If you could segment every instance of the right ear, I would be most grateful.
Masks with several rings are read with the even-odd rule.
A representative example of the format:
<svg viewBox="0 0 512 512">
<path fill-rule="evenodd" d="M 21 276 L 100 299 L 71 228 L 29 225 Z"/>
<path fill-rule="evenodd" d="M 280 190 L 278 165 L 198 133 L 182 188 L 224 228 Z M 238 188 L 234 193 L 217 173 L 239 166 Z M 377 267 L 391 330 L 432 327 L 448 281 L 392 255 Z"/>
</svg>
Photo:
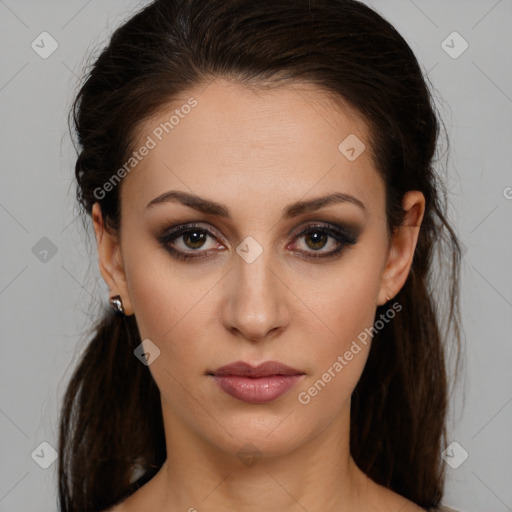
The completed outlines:
<svg viewBox="0 0 512 512">
<path fill-rule="evenodd" d="M 92 215 L 93 225 L 96 237 L 100 272 L 110 291 L 110 295 L 120 295 L 122 302 L 125 316 L 130 316 L 133 312 L 133 308 L 130 300 L 118 237 L 105 228 L 100 205 L 97 201 L 92 208 Z"/>
</svg>

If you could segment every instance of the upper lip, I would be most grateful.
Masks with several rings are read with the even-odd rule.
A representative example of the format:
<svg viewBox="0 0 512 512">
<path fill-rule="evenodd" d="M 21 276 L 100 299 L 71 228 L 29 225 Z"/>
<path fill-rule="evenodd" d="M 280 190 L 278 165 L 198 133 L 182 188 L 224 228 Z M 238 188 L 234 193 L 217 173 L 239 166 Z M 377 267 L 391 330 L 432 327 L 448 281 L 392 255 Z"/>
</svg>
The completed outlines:
<svg viewBox="0 0 512 512">
<path fill-rule="evenodd" d="M 218 376 L 225 376 L 229 375 L 236 376 L 253 377 L 251 378 L 265 377 L 275 375 L 283 375 L 287 376 L 292 375 L 301 375 L 305 373 L 303 372 L 276 361 L 268 361 L 255 366 L 253 366 L 243 361 L 238 361 L 221 367 L 208 373 L 211 375 Z"/>
</svg>

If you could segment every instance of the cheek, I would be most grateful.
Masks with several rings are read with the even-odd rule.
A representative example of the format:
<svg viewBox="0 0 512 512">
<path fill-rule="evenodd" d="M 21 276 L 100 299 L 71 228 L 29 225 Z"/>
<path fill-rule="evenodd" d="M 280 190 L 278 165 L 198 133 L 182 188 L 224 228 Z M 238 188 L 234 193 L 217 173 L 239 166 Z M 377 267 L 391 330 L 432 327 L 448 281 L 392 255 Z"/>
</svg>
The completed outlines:
<svg viewBox="0 0 512 512">
<path fill-rule="evenodd" d="M 182 276 L 181 267 L 175 263 L 163 248 L 157 244 L 150 234 L 144 232 L 141 227 L 137 233 L 127 233 L 123 247 L 125 271 L 128 291 L 136 316 L 137 322 L 142 339 L 153 338 L 158 345 L 162 344 L 173 332 L 179 322 L 199 299 L 201 283 L 197 282 L 193 284 L 185 280 Z"/>
<path fill-rule="evenodd" d="M 297 398 L 298 403 L 306 407 L 304 411 L 310 418 L 324 418 L 328 423 L 343 409 L 347 407 L 352 393 L 358 382 L 366 364 L 371 344 L 370 328 L 373 324 L 376 307 L 373 299 L 372 288 L 368 290 L 364 285 L 358 288 L 354 287 L 343 288 L 343 293 L 332 294 L 339 300 L 325 305 L 325 321 L 333 332 L 317 341 L 314 352 L 310 353 L 311 374 L 298 391 Z"/>
<path fill-rule="evenodd" d="M 322 322 L 329 327 L 325 335 L 315 343 L 315 351 L 311 355 L 311 366 L 312 374 L 300 389 L 299 402 L 304 405 L 311 405 L 311 411 L 318 409 L 317 414 L 325 414 L 327 410 L 329 415 L 339 411 L 350 397 L 364 369 L 372 340 L 371 328 L 374 324 L 378 293 L 380 288 L 380 271 L 381 259 L 374 256 L 380 253 L 376 250 L 371 258 L 355 258 L 329 284 L 322 294 L 318 294 L 314 310 L 319 311 Z"/>
<path fill-rule="evenodd" d="M 160 349 L 160 356 L 150 368 L 152 372 L 159 372 L 165 369 L 173 375 L 197 374 L 204 370 L 199 363 L 198 354 L 206 354 L 209 346 L 207 335 L 212 326 L 208 316 L 211 311 L 211 291 L 218 279 L 212 274 L 201 277 L 186 271 L 183 266 L 171 261 L 164 251 L 145 250 L 132 247 L 125 265 L 128 289 L 134 310 L 141 339 L 149 339 Z"/>
<path fill-rule="evenodd" d="M 206 327 L 203 319 L 207 301 L 200 299 L 207 293 L 203 285 L 194 286 L 190 281 L 185 282 L 166 271 L 165 267 L 158 268 L 154 266 L 152 271 L 138 266 L 128 273 L 130 294 L 136 315 L 137 324 L 142 340 L 149 339 L 161 350 L 158 356 L 150 365 L 149 369 L 161 393 L 162 398 L 176 410 L 184 411 L 190 409 L 194 410 L 197 403 L 202 403 L 201 390 L 194 387 L 205 368 L 201 365 L 207 352 L 204 348 Z M 190 401 L 191 392 L 197 400 Z M 199 408 L 194 414 L 202 414 Z"/>
<path fill-rule="evenodd" d="M 347 343 L 356 338 L 360 332 L 373 324 L 381 282 L 380 269 L 382 265 L 382 259 L 374 257 L 369 258 L 356 254 L 344 267 L 340 272 L 334 274 L 324 286 L 321 294 L 318 289 L 315 310 L 321 312 L 321 318 L 330 329 L 333 348 L 343 349 Z M 378 255 L 378 250 L 373 253 Z"/>
</svg>

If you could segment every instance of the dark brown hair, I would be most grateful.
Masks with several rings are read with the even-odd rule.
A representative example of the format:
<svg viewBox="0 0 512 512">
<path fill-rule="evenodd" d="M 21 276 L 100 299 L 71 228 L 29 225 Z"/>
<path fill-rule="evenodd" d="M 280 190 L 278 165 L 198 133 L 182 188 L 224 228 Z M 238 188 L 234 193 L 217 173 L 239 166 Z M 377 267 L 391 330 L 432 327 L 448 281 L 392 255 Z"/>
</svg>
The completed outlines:
<svg viewBox="0 0 512 512">
<path fill-rule="evenodd" d="M 396 298 L 404 310 L 375 335 L 365 369 L 352 396 L 350 449 L 356 464 L 371 478 L 425 508 L 438 507 L 443 494 L 444 470 L 441 454 L 445 444 L 449 386 L 446 347 L 449 340 L 456 349 L 458 370 L 460 347 L 459 280 L 460 250 L 457 238 L 446 218 L 446 192 L 437 172 L 440 122 L 428 84 L 410 47 L 389 22 L 361 2 L 350 0 L 158 0 L 145 7 L 118 28 L 86 74 L 71 111 L 78 155 L 76 163 L 77 196 L 84 222 L 98 200 L 108 229 L 119 230 L 120 222 L 119 190 L 122 184 L 98 199 L 95 193 L 122 166 L 133 150 L 138 126 L 181 93 L 221 76 L 253 87 L 308 82 L 357 110 L 369 125 L 374 161 L 385 182 L 389 233 L 402 222 L 401 200 L 407 190 L 420 190 L 426 198 L 426 209 L 409 277 Z M 69 383 L 61 411 L 59 448 L 59 501 L 61 512 L 102 511 L 134 492 L 155 475 L 167 457 L 159 391 L 147 367 L 141 364 L 132 352 L 141 341 L 134 316 L 120 318 L 107 308 L 89 333 L 90 340 Z M 384 312 L 383 306 L 377 308 L 377 317 Z"/>
</svg>

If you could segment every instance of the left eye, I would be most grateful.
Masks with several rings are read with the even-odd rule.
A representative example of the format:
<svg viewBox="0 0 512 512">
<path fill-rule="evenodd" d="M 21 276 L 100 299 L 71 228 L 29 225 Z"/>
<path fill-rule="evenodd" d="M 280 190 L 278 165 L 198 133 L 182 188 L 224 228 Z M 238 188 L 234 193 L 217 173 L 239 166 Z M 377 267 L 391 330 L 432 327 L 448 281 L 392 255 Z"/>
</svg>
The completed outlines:
<svg viewBox="0 0 512 512">
<path fill-rule="evenodd" d="M 329 235 L 326 230 L 320 229 L 313 229 L 315 230 L 310 230 L 302 234 L 299 238 L 303 239 L 307 248 L 317 251 L 323 248 L 328 244 L 330 238 L 331 241 L 331 246 L 337 247 L 336 241 L 333 236 Z"/>
<path fill-rule="evenodd" d="M 292 246 L 294 250 L 299 249 L 299 253 L 304 253 L 302 257 L 311 259 L 335 257 L 341 253 L 345 246 L 353 246 L 357 241 L 357 235 L 349 229 L 335 226 L 319 224 L 320 225 L 310 225 L 296 236 L 298 240 L 303 239 L 306 247 L 313 251 L 304 250 L 298 247 L 298 244 L 294 242 Z M 330 245 L 332 248 L 331 250 L 319 251 Z"/>
</svg>

